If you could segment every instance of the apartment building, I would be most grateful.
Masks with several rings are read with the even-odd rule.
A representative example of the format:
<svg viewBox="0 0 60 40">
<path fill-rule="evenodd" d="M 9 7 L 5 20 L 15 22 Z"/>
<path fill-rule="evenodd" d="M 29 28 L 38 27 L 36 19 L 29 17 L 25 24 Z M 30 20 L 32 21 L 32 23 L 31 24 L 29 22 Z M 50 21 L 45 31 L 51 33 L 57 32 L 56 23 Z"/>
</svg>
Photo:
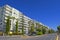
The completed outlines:
<svg viewBox="0 0 60 40">
<path fill-rule="evenodd" d="M 29 33 L 29 29 L 32 23 L 33 23 L 35 28 L 38 26 L 35 24 L 40 22 L 38 22 L 26 16 L 21 12 L 18 10 L 14 8 L 9 6 L 10 5 L 6 5 L 1 7 L 0 8 L 0 30 L 1 32 L 5 32 L 6 30 L 6 22 L 8 21 L 5 21 L 9 18 L 7 17 L 10 17 L 10 32 L 15 32 L 16 28 L 16 23 L 18 20 L 18 32 L 22 32 L 22 26 L 24 26 L 24 33 L 27 34 Z M 43 24 L 40 23 L 42 26 Z M 30 22 L 30 23 L 29 24 L 29 22 Z M 35 31 L 36 31 L 36 30 L 35 29 Z"/>
</svg>

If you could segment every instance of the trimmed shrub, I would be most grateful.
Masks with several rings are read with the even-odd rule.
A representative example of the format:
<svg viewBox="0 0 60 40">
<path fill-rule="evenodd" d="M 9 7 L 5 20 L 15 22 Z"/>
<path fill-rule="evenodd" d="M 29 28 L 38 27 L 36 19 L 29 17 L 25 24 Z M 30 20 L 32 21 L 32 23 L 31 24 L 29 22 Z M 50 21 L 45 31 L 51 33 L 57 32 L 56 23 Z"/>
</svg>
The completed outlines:
<svg viewBox="0 0 60 40">
<path fill-rule="evenodd" d="M 18 32 L 19 33 L 13 32 L 13 35 L 22 35 L 22 33 Z"/>
<path fill-rule="evenodd" d="M 40 32 L 37 32 L 37 35 L 42 35 L 44 33 Z"/>
<path fill-rule="evenodd" d="M 0 32 L 0 36 L 4 35 L 3 34 L 3 32 Z"/>
</svg>

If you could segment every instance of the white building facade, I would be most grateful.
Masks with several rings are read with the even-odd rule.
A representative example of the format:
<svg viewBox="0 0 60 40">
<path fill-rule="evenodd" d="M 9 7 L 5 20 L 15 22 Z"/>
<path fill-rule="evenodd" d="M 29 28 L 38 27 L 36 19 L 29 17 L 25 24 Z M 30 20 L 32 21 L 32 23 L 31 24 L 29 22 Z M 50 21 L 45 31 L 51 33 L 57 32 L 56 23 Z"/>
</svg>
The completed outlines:
<svg viewBox="0 0 60 40">
<path fill-rule="evenodd" d="M 15 8 L 9 6 L 9 5 L 5 5 L 5 6 L 0 7 L 0 31 L 5 32 L 6 29 L 6 19 L 9 19 L 7 18 L 9 16 L 9 17 L 12 17 L 10 18 L 10 25 L 11 27 L 10 27 L 10 30 L 12 32 L 15 31 L 16 26 L 15 25 L 16 25 L 16 21 L 18 21 L 18 32 L 21 32 L 22 31 L 22 27 L 24 25 L 24 32 L 25 32 L 25 34 L 28 34 L 28 30 L 30 26 L 30 24 L 27 22 L 32 21 L 34 24 L 35 27 L 38 27 L 36 26 L 36 21 L 33 20 L 34 20 L 26 16 L 23 13 L 17 10 Z M 23 22 L 24 22 L 24 23 Z M 23 23 L 23 24 L 22 23 Z"/>
</svg>

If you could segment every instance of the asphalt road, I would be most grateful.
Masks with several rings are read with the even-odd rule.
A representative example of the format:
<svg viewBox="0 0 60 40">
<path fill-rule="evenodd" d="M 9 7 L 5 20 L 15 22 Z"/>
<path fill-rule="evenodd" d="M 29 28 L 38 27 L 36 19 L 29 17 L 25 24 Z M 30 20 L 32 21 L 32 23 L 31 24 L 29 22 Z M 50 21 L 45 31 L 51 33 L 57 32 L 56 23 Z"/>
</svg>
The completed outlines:
<svg viewBox="0 0 60 40">
<path fill-rule="evenodd" d="M 56 40 L 56 34 L 47 34 L 49 35 L 38 36 L 40 37 L 30 38 L 26 40 Z"/>
<path fill-rule="evenodd" d="M 0 40 L 56 40 L 56 34 L 47 34 L 49 35 L 38 36 L 27 38 L 22 38 L 19 36 L 0 36 Z"/>
</svg>

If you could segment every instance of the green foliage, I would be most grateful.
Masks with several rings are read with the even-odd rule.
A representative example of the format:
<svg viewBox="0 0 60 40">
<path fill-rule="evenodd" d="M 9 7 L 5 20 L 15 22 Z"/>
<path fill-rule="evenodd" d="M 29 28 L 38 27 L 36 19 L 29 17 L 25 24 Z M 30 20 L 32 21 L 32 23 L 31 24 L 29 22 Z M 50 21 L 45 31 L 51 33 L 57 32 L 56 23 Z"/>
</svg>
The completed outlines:
<svg viewBox="0 0 60 40">
<path fill-rule="evenodd" d="M 48 30 L 48 33 L 51 33 L 51 30 Z"/>
<path fill-rule="evenodd" d="M 44 33 L 40 32 L 37 32 L 37 35 L 42 35 Z"/>
<path fill-rule="evenodd" d="M 18 32 L 19 33 L 13 32 L 13 35 L 22 35 L 22 33 Z"/>
<path fill-rule="evenodd" d="M 53 33 L 56 32 L 52 29 L 49 29 L 48 32 L 49 33 Z"/>
<path fill-rule="evenodd" d="M 46 30 L 43 26 L 42 31 L 42 33 L 45 34 L 46 32 Z"/>
<path fill-rule="evenodd" d="M 16 23 L 16 33 L 18 33 L 18 20 Z"/>
<path fill-rule="evenodd" d="M 6 24 L 6 33 L 7 35 L 10 30 L 10 17 L 7 17 L 9 18 L 5 21 L 7 21 Z"/>
<path fill-rule="evenodd" d="M 36 31 L 37 31 L 37 35 L 42 35 L 43 33 L 41 28 L 37 28 Z"/>
<path fill-rule="evenodd" d="M 34 32 L 34 24 L 32 24 L 31 28 L 31 32 Z"/>
<path fill-rule="evenodd" d="M 0 36 L 4 35 L 3 34 L 3 32 L 0 32 Z"/>
<path fill-rule="evenodd" d="M 22 35 L 24 35 L 24 26 L 22 26 Z"/>
<path fill-rule="evenodd" d="M 30 33 L 31 35 L 34 31 L 34 25 L 33 23 L 30 30 Z"/>
<path fill-rule="evenodd" d="M 22 16 L 22 35 L 24 35 L 24 16 Z"/>
<path fill-rule="evenodd" d="M 57 29 L 60 34 L 60 26 L 58 26 Z"/>
<path fill-rule="evenodd" d="M 36 31 L 41 32 L 42 31 L 41 28 L 37 28 Z"/>
</svg>

